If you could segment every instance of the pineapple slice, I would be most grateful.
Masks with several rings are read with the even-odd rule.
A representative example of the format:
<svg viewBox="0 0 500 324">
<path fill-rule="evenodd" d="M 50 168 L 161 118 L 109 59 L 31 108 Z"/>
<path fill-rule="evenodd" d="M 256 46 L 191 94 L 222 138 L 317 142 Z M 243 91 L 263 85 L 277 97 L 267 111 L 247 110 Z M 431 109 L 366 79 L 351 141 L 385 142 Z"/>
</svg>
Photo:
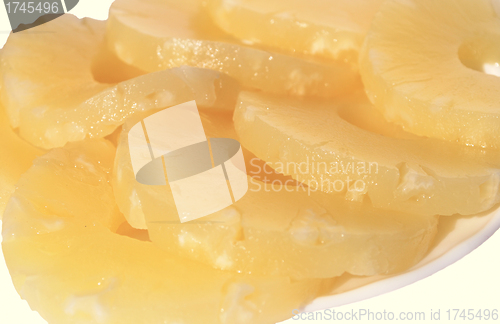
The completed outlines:
<svg viewBox="0 0 500 324">
<path fill-rule="evenodd" d="M 109 142 L 102 140 L 88 140 L 53 150 L 37 160 L 34 165 L 22 178 L 6 209 L 3 226 L 3 249 L 7 265 L 17 290 L 22 297 L 50 323 L 219 323 L 223 324 L 244 323 L 274 323 L 290 317 L 293 310 L 314 297 L 322 284 L 328 284 L 330 280 L 316 280 L 293 281 L 285 277 L 261 277 L 216 270 L 202 264 L 173 256 L 155 247 L 152 243 L 117 234 L 118 224 L 124 220 L 115 207 L 112 190 L 109 181 L 115 150 Z"/>
<path fill-rule="evenodd" d="M 425 0 L 399 0 L 388 2 L 382 6 L 366 39 L 360 58 L 360 68 L 364 85 L 369 98 L 388 120 L 401 125 L 407 130 L 415 134 L 437 138 L 472 146 L 500 149 L 500 105 L 500 3 L 496 0 L 445 0 L 441 1 Z"/>
<path fill-rule="evenodd" d="M 38 156 L 43 154 L 43 151 L 37 148 L 32 146 L 21 139 L 11 128 L 5 111 L 0 103 L 0 189 L 0 219 L 1 219 L 7 202 L 11 194 L 14 192 L 15 186 L 21 175 L 32 165 L 32 161 Z"/>
<path fill-rule="evenodd" d="M 397 126 L 387 123 L 362 94 L 341 98 L 335 101 L 290 99 L 249 92 L 241 92 L 234 115 L 235 127 L 242 144 L 257 156 L 266 161 L 279 172 L 290 175 L 298 181 L 306 183 L 312 191 L 321 191 L 344 196 L 346 200 L 370 201 L 374 207 L 425 215 L 475 214 L 491 208 L 500 201 L 500 151 L 486 151 L 473 147 L 468 147 L 439 140 L 419 137 L 405 132 Z"/>
<path fill-rule="evenodd" d="M 436 232 L 438 218 L 434 216 L 419 216 L 374 209 L 368 204 L 355 204 L 351 205 L 327 195 L 316 202 L 308 197 L 304 187 L 294 187 L 291 179 L 282 179 L 281 184 L 275 182 L 277 176 L 269 183 L 262 183 L 253 173 L 258 172 L 253 159 L 247 164 L 247 169 L 253 177 L 249 179 L 249 189 L 245 196 L 229 207 L 205 217 L 181 224 L 169 186 L 147 186 L 136 181 L 132 167 L 128 142 L 128 131 L 139 120 L 127 120 L 118 145 L 113 178 L 113 186 L 116 198 L 122 209 L 129 211 L 129 220 L 132 225 L 148 229 L 150 239 L 160 248 L 210 265 L 215 268 L 253 274 L 290 276 L 296 279 L 313 278 L 326 278 L 340 275 L 346 271 L 358 275 L 372 275 L 398 272 L 408 268 L 420 260 L 428 249 Z M 201 114 L 205 132 L 208 137 L 224 137 L 235 138 L 230 115 Z M 260 171 L 259 176 L 267 175 Z"/>
<path fill-rule="evenodd" d="M 329 97 L 348 91 L 359 82 L 357 74 L 353 72 L 350 66 L 341 62 L 333 62 L 326 64 L 310 62 L 294 57 L 282 55 L 244 46 L 222 33 L 211 23 L 208 13 L 201 0 L 178 1 L 174 0 L 117 0 L 111 6 L 107 29 L 107 35 L 110 47 L 124 62 L 149 72 L 185 65 L 207 68 L 219 71 L 235 78 L 244 86 L 276 93 L 298 95 L 314 95 Z"/>
<path fill-rule="evenodd" d="M 357 67 L 358 54 L 373 17 L 384 0 L 350 0 L 342 1 L 320 0 L 305 1 L 301 0 L 278 1 L 258 0 L 210 0 L 210 11 L 215 23 L 226 32 L 240 39 L 245 43 L 260 44 L 295 53 L 318 56 L 329 59 L 343 60 Z"/>
<path fill-rule="evenodd" d="M 103 45 L 105 22 L 88 19 L 80 20 L 70 14 L 64 16 L 25 32 L 16 33 L 10 36 L 2 52 L 1 60 L 0 79 L 3 83 L 1 98 L 8 112 L 12 126 L 19 129 L 20 135 L 34 145 L 45 148 L 59 147 L 70 141 L 77 141 L 89 137 L 103 137 L 113 132 L 129 116 L 138 111 L 175 105 L 196 97 L 201 105 L 212 105 L 216 97 L 220 101 L 229 100 L 230 104 L 220 104 L 226 108 L 235 101 L 237 84 L 224 75 L 214 71 L 185 67 L 144 75 L 125 81 L 138 73 L 136 69 L 125 65 L 112 56 Z M 220 95 L 223 87 L 226 95 Z M 115 85 L 109 82 L 115 82 L 124 81 Z"/>
</svg>

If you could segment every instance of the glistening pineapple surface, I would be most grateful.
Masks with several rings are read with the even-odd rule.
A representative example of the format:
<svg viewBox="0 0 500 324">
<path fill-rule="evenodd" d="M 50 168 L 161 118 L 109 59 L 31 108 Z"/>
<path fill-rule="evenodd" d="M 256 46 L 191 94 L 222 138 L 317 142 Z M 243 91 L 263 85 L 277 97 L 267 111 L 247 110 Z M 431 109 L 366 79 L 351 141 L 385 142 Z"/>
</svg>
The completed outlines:
<svg viewBox="0 0 500 324">
<path fill-rule="evenodd" d="M 410 127 L 397 119 L 416 120 L 404 113 L 407 106 L 396 104 L 393 89 L 415 89 L 408 101 L 420 96 L 432 101 L 432 113 L 452 111 L 443 96 L 458 95 L 450 82 L 467 67 L 474 77 L 495 73 L 497 0 L 472 2 L 375 0 L 287 2 L 233 0 L 116 0 L 107 23 L 65 15 L 31 30 L 13 34 L 0 54 L 0 100 L 5 104 L 12 128 L 0 122 L 0 153 L 0 204 L 17 187 L 6 208 L 3 232 L 3 249 L 12 278 L 20 295 L 50 323 L 274 323 L 292 316 L 291 310 L 303 305 L 353 274 L 365 276 L 403 272 L 423 258 L 433 244 L 439 218 L 453 224 L 453 216 L 441 217 L 434 214 L 472 214 L 497 206 L 500 185 L 494 114 L 471 114 L 445 121 L 460 128 L 445 131 L 465 135 L 459 139 L 425 138 L 417 127 L 442 129 L 442 119 L 430 117 Z M 207 136 L 237 139 L 243 144 L 250 191 L 233 205 L 201 219 L 181 224 L 168 187 L 140 185 L 132 171 L 126 133 L 144 115 L 195 99 Z M 449 58 L 461 67 L 442 72 L 437 83 L 433 73 L 418 74 L 405 60 L 441 67 L 441 54 L 456 46 Z M 17 133 L 38 147 L 55 148 L 42 157 L 14 184 L 41 151 L 19 139 Z M 462 94 L 459 100 L 478 99 L 497 85 L 493 81 L 480 91 Z M 363 75 L 369 99 L 385 98 L 370 105 L 359 85 L 358 66 Z M 358 65 L 355 60 L 367 30 L 371 29 Z M 461 10 L 472 24 L 462 27 L 456 18 Z M 401 55 L 400 46 L 411 51 L 416 56 Z M 468 38 L 459 46 L 454 42 L 462 37 Z M 418 110 L 419 116 L 426 116 L 426 109 Z M 472 25 L 473 34 L 463 33 Z"/>
<path fill-rule="evenodd" d="M 243 87 L 255 88 L 268 92 L 295 95 L 316 95 L 324 97 L 331 97 L 350 90 L 352 86 L 359 83 L 358 76 L 349 65 L 342 62 L 333 62 L 326 64 L 311 62 L 292 56 L 283 55 L 247 46 L 238 42 L 216 28 L 210 19 L 202 0 L 177 1 L 173 0 L 117 0 L 111 7 L 107 30 L 109 48 L 124 62 L 149 72 L 186 65 L 212 69 L 226 74 L 238 80 Z"/>
<path fill-rule="evenodd" d="M 196 98 L 201 105 L 210 105 L 223 88 L 228 94 L 233 88 L 235 83 L 217 72 L 185 67 L 137 76 L 144 73 L 123 63 L 106 50 L 104 43 L 105 22 L 85 18 L 81 20 L 71 15 L 64 15 L 58 19 L 34 28 L 32 32 L 23 32 L 11 35 L 2 51 L 0 77 L 3 83 L 1 99 L 7 111 L 12 126 L 19 129 L 20 136 L 34 145 L 45 148 L 61 147 L 66 143 L 89 138 L 99 138 L 111 134 L 129 116 L 141 111 L 178 104 Z M 205 88 L 191 87 L 199 83 Z M 33 51 L 39 54 L 33 57 Z"/>
<path fill-rule="evenodd" d="M 291 312 L 316 296 L 322 281 L 313 279 L 297 281 L 284 277 L 263 277 L 216 270 L 206 265 L 178 257 L 157 248 L 153 244 L 117 234 L 118 226 L 125 221 L 114 203 L 110 179 L 115 150 L 110 142 L 103 140 L 87 140 L 54 150 L 35 160 L 35 164 L 21 178 L 4 214 L 2 234 L 2 249 L 16 289 L 24 299 L 50 323 L 139 323 L 144 324 L 169 322 L 230 324 L 235 323 L 274 323 L 288 318 Z"/>
<path fill-rule="evenodd" d="M 360 70 L 366 91 L 370 99 L 389 121 L 402 125 L 407 131 L 420 135 L 443 139 L 465 145 L 487 148 L 500 149 L 500 138 L 498 134 L 500 126 L 500 3 L 496 0 L 445 0 L 441 1 L 425 0 L 396 0 L 386 2 L 376 16 L 364 44 L 360 57 Z"/>
<path fill-rule="evenodd" d="M 490 209 L 500 201 L 500 151 L 484 151 L 480 149 L 412 135 L 385 121 L 362 94 L 326 101 L 309 99 L 305 100 L 278 97 L 252 92 L 241 92 L 234 116 L 235 128 L 243 145 L 260 158 L 284 173 L 318 190 L 350 200 L 371 202 L 375 207 L 427 215 L 473 214 Z"/>
<path fill-rule="evenodd" d="M 357 67 L 358 54 L 370 25 L 373 17 L 377 12 L 384 0 L 355 0 L 345 1 L 311 0 L 307 1 L 297 0 L 276 0 L 272 1 L 262 0 L 209 0 L 209 7 L 214 21 L 221 29 L 248 44 L 259 44 L 296 54 L 301 54 L 346 62 Z"/>
<path fill-rule="evenodd" d="M 260 169 L 252 168 L 255 160 L 248 161 L 249 189 L 245 196 L 231 206 L 207 216 L 184 224 L 179 222 L 179 216 L 169 185 L 148 186 L 137 182 L 131 163 L 128 136 L 129 129 L 138 122 L 133 118 L 125 124 L 119 141 L 113 174 L 113 185 L 117 201 L 121 201 L 121 208 L 129 211 L 130 219 L 147 229 L 151 240 L 156 246 L 173 253 L 205 263 L 215 268 L 253 274 L 290 276 L 296 279 L 333 277 L 347 272 L 358 275 L 369 275 L 394 273 L 408 268 L 420 261 L 433 241 L 437 228 L 438 216 L 422 216 L 373 208 L 370 203 L 348 203 L 337 197 L 323 196 L 287 179 L 265 183 L 264 176 L 269 176 Z M 201 114 L 206 136 L 210 138 L 236 138 L 230 115 L 214 114 L 207 110 Z"/>
</svg>

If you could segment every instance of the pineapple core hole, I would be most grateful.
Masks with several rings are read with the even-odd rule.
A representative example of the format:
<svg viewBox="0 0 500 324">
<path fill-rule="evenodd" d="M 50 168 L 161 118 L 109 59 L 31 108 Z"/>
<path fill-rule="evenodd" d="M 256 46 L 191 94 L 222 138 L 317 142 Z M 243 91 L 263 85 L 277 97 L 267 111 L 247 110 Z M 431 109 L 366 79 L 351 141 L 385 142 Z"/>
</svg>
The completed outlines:
<svg viewBox="0 0 500 324">
<path fill-rule="evenodd" d="M 131 227 L 128 222 L 125 221 L 120 225 L 116 231 L 116 234 L 129 237 L 135 239 L 142 241 L 150 241 L 149 234 L 147 230 L 143 230 L 137 229 Z"/>
<path fill-rule="evenodd" d="M 483 67 L 484 72 L 488 74 L 493 75 L 500 77 L 500 62 L 499 64 L 498 62 L 493 64 L 487 63 L 484 64 Z"/>
<path fill-rule="evenodd" d="M 115 54 L 110 51 L 103 45 L 100 51 L 93 59 L 91 65 L 91 70 L 94 80 L 100 83 L 107 84 L 114 84 L 128 80 L 144 74 L 142 71 L 123 62 L 117 58 Z"/>
<path fill-rule="evenodd" d="M 469 68 L 483 73 L 500 77 L 500 47 L 497 45 L 500 44 L 500 35 L 492 35 L 488 36 L 485 36 L 466 42 L 460 47 L 458 52 L 459 58 L 463 65 Z"/>
</svg>

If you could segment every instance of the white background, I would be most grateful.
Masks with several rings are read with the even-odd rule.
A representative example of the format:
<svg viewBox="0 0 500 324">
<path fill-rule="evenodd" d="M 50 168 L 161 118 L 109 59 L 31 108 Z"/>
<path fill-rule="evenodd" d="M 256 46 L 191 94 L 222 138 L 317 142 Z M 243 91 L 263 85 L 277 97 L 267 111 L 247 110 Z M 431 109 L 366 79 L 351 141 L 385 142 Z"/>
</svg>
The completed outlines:
<svg viewBox="0 0 500 324">
<path fill-rule="evenodd" d="M 364 301 L 337 308 L 336 311 L 350 312 L 352 310 L 366 309 L 372 312 L 393 312 L 397 317 L 400 312 L 425 312 L 426 319 L 425 323 L 446 323 L 446 309 L 453 309 L 474 309 L 500 309 L 500 233 L 499 231 L 481 246 L 466 257 L 445 269 L 421 281 L 393 292 Z M 14 289 L 4 262 L 2 254 L 0 258 L 0 324 L 30 324 L 47 323 L 36 313 L 31 311 L 26 302 L 22 301 Z M 108 9 L 112 1 L 106 0 L 80 0 L 80 4 L 71 12 L 80 17 L 90 17 L 98 19 L 106 19 Z M 4 43 L 10 31 L 10 27 L 4 7 L 0 3 L 0 48 Z M 429 313 L 431 309 L 436 310 L 441 309 L 441 321 L 430 320 Z M 283 323 L 330 323 L 339 321 L 319 321 L 297 320 L 291 319 Z M 459 318 L 455 322 L 471 322 Z M 496 321 L 480 321 L 500 323 L 500 319 Z"/>
</svg>

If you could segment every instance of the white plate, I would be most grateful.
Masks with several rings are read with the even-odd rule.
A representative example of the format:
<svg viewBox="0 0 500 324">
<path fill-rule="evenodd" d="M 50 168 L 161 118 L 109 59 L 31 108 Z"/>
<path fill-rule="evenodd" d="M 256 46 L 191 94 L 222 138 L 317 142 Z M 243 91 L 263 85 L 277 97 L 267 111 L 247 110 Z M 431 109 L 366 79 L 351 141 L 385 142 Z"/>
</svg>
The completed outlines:
<svg viewBox="0 0 500 324">
<path fill-rule="evenodd" d="M 396 290 L 432 275 L 464 257 L 482 244 L 500 228 L 500 207 L 496 209 L 476 216 L 441 217 L 439 222 L 438 233 L 433 246 L 423 260 L 413 267 L 405 272 L 397 275 L 363 277 L 348 275 L 341 276 L 330 293 L 326 296 L 317 298 L 303 309 L 308 312 L 335 307 L 357 302 Z"/>
</svg>

